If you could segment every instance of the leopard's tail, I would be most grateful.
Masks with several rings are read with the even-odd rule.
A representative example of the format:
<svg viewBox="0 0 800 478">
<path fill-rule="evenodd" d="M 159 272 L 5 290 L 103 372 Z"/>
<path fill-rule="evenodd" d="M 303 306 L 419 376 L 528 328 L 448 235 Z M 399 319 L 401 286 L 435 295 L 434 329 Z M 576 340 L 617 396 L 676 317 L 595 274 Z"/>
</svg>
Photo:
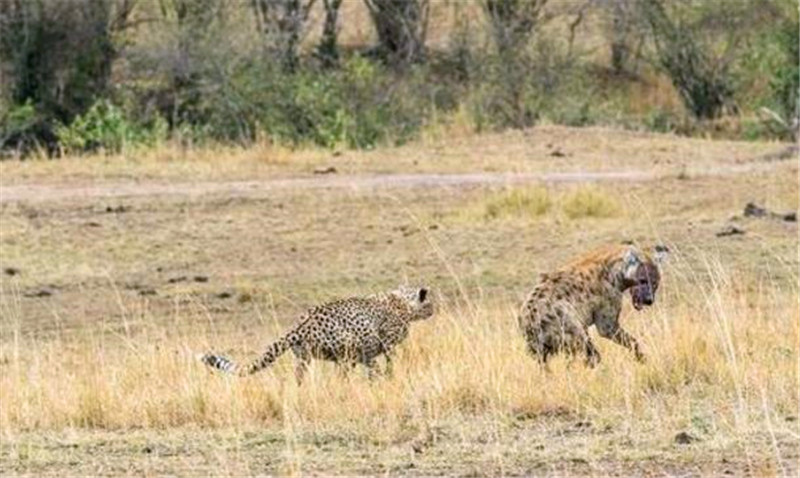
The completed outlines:
<svg viewBox="0 0 800 478">
<path fill-rule="evenodd" d="M 298 338 L 295 333 L 291 333 L 271 344 L 258 358 L 243 366 L 233 361 L 221 356 L 215 354 L 207 353 L 199 357 L 200 361 L 211 367 L 230 374 L 241 376 L 245 376 L 253 374 L 269 366 L 296 342 Z"/>
</svg>

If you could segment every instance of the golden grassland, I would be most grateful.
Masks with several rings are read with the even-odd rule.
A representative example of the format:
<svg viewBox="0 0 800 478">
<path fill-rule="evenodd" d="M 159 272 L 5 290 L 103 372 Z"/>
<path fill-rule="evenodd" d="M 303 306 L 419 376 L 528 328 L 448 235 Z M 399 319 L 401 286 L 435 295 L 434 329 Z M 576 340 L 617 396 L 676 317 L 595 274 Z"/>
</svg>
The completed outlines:
<svg viewBox="0 0 800 478">
<path fill-rule="evenodd" d="M 674 135 L 619 130 L 602 127 L 573 128 L 554 125 L 542 125 L 532 129 L 475 135 L 473 131 L 453 124 L 428 130 L 419 142 L 402 146 L 380 148 L 370 151 L 346 150 L 333 152 L 316 148 L 295 149 L 266 141 L 247 147 L 212 145 L 202 148 L 185 148 L 170 142 L 154 149 L 116 154 L 63 158 L 57 161 L 0 161 L 0 177 L 5 185 L 34 181 L 38 183 L 73 183 L 77 181 L 152 180 L 175 181 L 267 179 L 311 174 L 321 166 L 335 165 L 340 174 L 509 172 L 526 173 L 555 171 L 564 172 L 625 170 L 646 170 L 668 175 L 689 175 L 747 163 L 754 158 L 785 148 L 787 144 L 776 142 L 749 142 L 679 137 Z"/>
<path fill-rule="evenodd" d="M 322 472 L 375 473 L 395 467 L 399 448 L 402 463 L 416 463 L 419 472 L 463 471 L 459 445 L 480 449 L 477 459 L 486 473 L 517 473 L 546 468 L 577 458 L 600 468 L 642 459 L 657 473 L 660 467 L 704 466 L 718 471 L 722 461 L 741 471 L 743 452 L 755 474 L 781 474 L 797 468 L 797 344 L 800 339 L 796 284 L 761 283 L 753 290 L 742 290 L 743 279 L 707 256 L 707 280 L 697 278 L 679 262 L 672 266 L 658 306 L 639 317 L 626 313 L 631 330 L 641 338 L 649 356 L 645 365 L 636 364 L 625 351 L 598 338 L 604 361 L 595 371 L 561 359 L 547 374 L 524 353 L 514 323 L 515 304 L 486 305 L 464 296 L 461 307 L 445 299 L 435 319 L 416 325 L 391 376 L 371 381 L 358 372 L 345 378 L 329 366 L 316 366 L 305 384 L 296 386 L 288 359 L 260 376 L 242 379 L 212 375 L 192 358 L 197 351 L 222 347 L 243 358 L 239 337 L 220 338 L 212 324 L 193 332 L 174 332 L 168 324 L 154 323 L 135 336 L 108 337 L 88 329 L 78 342 L 38 339 L 17 334 L 1 347 L 5 362 L 0 383 L 0 418 L 4 439 L 4 472 L 28 470 L 37 473 L 52 465 L 46 448 L 26 443 L 29 434 L 67 443 L 71 434 L 83 435 L 95 430 L 117 431 L 122 438 L 132 432 L 146 432 L 146 443 L 157 443 L 164 430 L 195 430 L 200 437 L 209 430 L 270 431 L 276 435 L 272 453 L 284 457 L 265 469 L 258 468 L 259 455 L 251 456 L 251 471 L 308 473 L 302 453 L 322 453 L 314 442 L 330 440 L 371 444 L 372 451 L 354 462 L 338 461 L 335 451 L 322 462 Z M 697 462 L 693 454 L 675 457 L 674 436 L 684 431 L 699 442 L 684 447 L 713 454 Z M 559 432 L 564 427 L 578 427 L 582 444 L 562 455 L 535 453 L 532 461 L 529 449 L 554 451 L 571 441 Z M 76 444 L 72 452 L 83 465 L 96 458 Z M 277 338 L 280 328 L 267 326 L 265 335 Z M 474 436 L 476 426 L 482 430 L 483 438 Z M 524 435 L 523 443 L 514 443 L 517 435 Z M 429 461 L 427 447 L 437 459 Z M 133 443 L 131 455 L 140 454 Z"/>
<path fill-rule="evenodd" d="M 792 162 L 766 162 L 751 159 L 786 145 L 688 140 L 665 136 L 548 127 L 527 132 L 460 139 L 333 157 L 317 151 L 281 152 L 286 157 L 261 170 L 259 154 L 275 154 L 275 148 L 238 152 L 251 159 L 219 157 L 211 151 L 175 158 L 92 158 L 54 162 L 0 163 L 0 185 L 33 187 L 26 198 L 0 202 L 0 266 L 20 270 L 0 277 L 0 475 L 197 475 L 308 474 L 467 475 L 796 474 L 800 450 L 798 411 L 800 318 L 796 224 L 770 218 L 741 218 L 742 205 L 753 200 L 775 211 L 797 210 L 797 165 Z M 593 246 L 624 240 L 667 243 L 672 250 L 656 306 L 637 313 L 626 303 L 621 323 L 641 340 L 649 360 L 639 365 L 625 350 L 593 334 L 604 360 L 595 370 L 559 357 L 547 373 L 525 354 L 514 316 L 535 277 Z M 440 305 L 436 317 L 414 325 L 395 362 L 394 374 L 371 381 L 360 369 L 344 377 L 332 364 L 316 362 L 303 386 L 295 384 L 289 355 L 258 376 L 240 379 L 213 374 L 194 359 L 196 353 L 214 349 L 240 361 L 252 358 L 283 332 L 304 308 L 332 297 L 380 290 L 404 281 L 430 284 Z M 311 176 L 312 168 L 334 164 L 342 174 L 644 170 L 659 178 L 640 182 L 506 184 L 404 188 L 399 186 L 257 190 L 233 197 L 220 193 L 193 195 L 149 194 L 108 198 L 77 194 L 54 201 L 35 192 L 42 183 L 69 189 L 140 178 L 141 185 L 213 180 L 216 160 L 220 165 L 217 181 Z M 740 236 L 718 237 L 714 234 L 731 221 L 746 231 Z M 765 168 L 719 174 L 751 162 Z M 555 147 L 571 157 L 551 156 Z"/>
</svg>

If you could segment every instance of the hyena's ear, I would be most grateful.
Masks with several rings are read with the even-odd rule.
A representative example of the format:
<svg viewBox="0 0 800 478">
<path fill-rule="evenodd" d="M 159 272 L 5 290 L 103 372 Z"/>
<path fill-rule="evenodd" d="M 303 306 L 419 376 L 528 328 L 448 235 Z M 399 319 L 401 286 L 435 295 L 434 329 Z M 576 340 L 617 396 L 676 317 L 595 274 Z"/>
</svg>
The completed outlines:
<svg viewBox="0 0 800 478">
<path fill-rule="evenodd" d="M 638 252 L 633 246 L 628 246 L 623 255 L 623 262 L 626 267 L 637 266 L 641 261 Z"/>
<path fill-rule="evenodd" d="M 658 244 L 653 249 L 653 257 L 656 264 L 661 265 L 667 261 L 670 255 L 670 251 L 668 247 L 664 245 Z"/>
</svg>

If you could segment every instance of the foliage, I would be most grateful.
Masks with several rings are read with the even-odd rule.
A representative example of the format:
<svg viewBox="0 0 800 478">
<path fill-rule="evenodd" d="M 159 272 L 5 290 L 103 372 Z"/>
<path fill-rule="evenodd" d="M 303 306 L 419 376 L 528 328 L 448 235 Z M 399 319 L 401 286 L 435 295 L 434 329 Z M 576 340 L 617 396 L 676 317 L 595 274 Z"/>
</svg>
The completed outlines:
<svg viewBox="0 0 800 478">
<path fill-rule="evenodd" d="M 20 105 L 11 107 L 6 111 L 0 110 L 0 150 L 13 145 L 17 149 L 27 141 L 35 140 L 35 138 L 29 136 L 37 123 L 37 117 L 35 108 L 30 100 Z"/>
<path fill-rule="evenodd" d="M 563 45 L 548 39 L 541 39 L 523 52 L 519 52 L 512 58 L 502 55 L 491 56 L 477 73 L 476 86 L 470 98 L 471 109 L 477 129 L 528 128 L 542 118 L 575 126 L 591 123 L 591 98 L 585 93 L 589 88 L 585 83 L 585 75 L 573 56 L 569 55 Z"/>
<path fill-rule="evenodd" d="M 299 47 L 311 9 L 316 0 L 253 0 L 252 4 L 258 27 L 262 35 L 262 40 L 267 50 L 271 50 L 287 72 L 294 72 L 299 64 Z"/>
<path fill-rule="evenodd" d="M 483 7 L 490 24 L 497 50 L 502 55 L 510 55 L 524 48 L 533 35 L 541 19 L 547 0 L 483 0 Z"/>
<path fill-rule="evenodd" d="M 129 0 L 75 0 L 68 2 L 47 2 L 43 0 L 6 0 L 0 4 L 0 61 L 8 72 L 8 93 L 14 105 L 32 104 L 39 115 L 40 123 L 29 131 L 38 131 L 39 140 L 49 140 L 47 132 L 57 122 L 68 122 L 91 106 L 96 97 L 106 94 L 110 86 L 112 63 L 118 52 L 115 36 L 127 25 L 132 6 Z"/>
<path fill-rule="evenodd" d="M 395 62 L 401 66 L 407 64 L 419 61 L 425 56 L 425 41 L 427 32 L 429 9 L 429 0 L 365 0 L 379 40 L 379 48 L 378 53 L 385 59 Z"/>
<path fill-rule="evenodd" d="M 470 5 L 460 2 L 432 10 L 428 0 L 366 0 L 364 5 L 377 34 L 378 46 L 352 45 L 341 51 L 338 42 L 341 0 L 258 0 L 242 3 L 219 0 L 72 0 L 65 2 L 2 0 L 0 4 L 0 74 L 4 111 L 0 112 L 0 150 L 23 152 L 42 146 L 52 153 L 100 148 L 111 151 L 167 136 L 188 145 L 212 141 L 246 143 L 265 138 L 294 145 L 363 148 L 411 139 L 429 123 L 448 122 L 451 111 L 475 130 L 525 128 L 543 121 L 578 126 L 598 123 L 693 135 L 724 124 L 740 138 L 789 137 L 797 114 L 798 72 L 797 12 L 792 0 L 709 0 L 705 2 L 653 0 L 595 0 L 573 5 L 536 0 L 486 0 Z M 598 13 L 611 58 L 596 55 L 598 48 L 580 39 L 587 9 Z M 441 8 L 451 8 L 455 20 L 443 42 L 425 49 L 429 15 L 441 15 Z M 320 41 L 309 49 L 311 8 L 323 4 Z M 676 107 L 673 96 L 687 108 Z"/>
<path fill-rule="evenodd" d="M 87 151 L 103 150 L 109 152 L 119 152 L 129 146 L 142 145 L 152 145 L 166 138 L 166 124 L 163 120 L 157 121 L 148 128 L 135 125 L 127 119 L 122 111 L 108 101 L 101 100 L 94 104 L 84 115 L 78 115 L 68 126 L 60 125 L 55 129 L 62 148 L 69 152 L 76 153 Z"/>
<path fill-rule="evenodd" d="M 776 43 L 778 44 L 782 55 L 782 60 L 778 65 L 770 82 L 771 91 L 777 108 L 788 124 L 792 121 L 800 122 L 800 105 L 798 95 L 800 91 L 800 49 L 798 45 L 798 34 L 800 27 L 797 16 L 793 18 L 786 19 L 774 33 Z"/>
<path fill-rule="evenodd" d="M 312 69 L 304 69 L 290 74 L 276 69 L 246 69 L 238 73 L 220 94 L 207 98 L 204 108 L 207 113 L 206 123 L 213 138 L 247 141 L 254 139 L 257 134 L 262 134 L 275 140 L 295 145 L 310 143 L 326 147 L 370 148 L 383 141 L 404 142 L 418 131 L 427 115 L 426 109 L 436 107 L 422 92 L 436 87 L 425 85 L 421 78 L 411 73 L 401 82 L 395 82 L 393 75 L 383 67 L 357 55 L 344 62 L 341 69 L 325 73 Z"/>
<path fill-rule="evenodd" d="M 675 87 L 680 94 L 688 110 L 696 117 L 702 119 L 713 119 L 723 114 L 725 108 L 730 106 L 733 93 L 727 62 L 714 58 L 708 46 L 704 46 L 700 40 L 697 30 L 704 27 L 702 22 L 691 23 L 684 20 L 687 13 L 678 12 L 671 15 L 668 7 L 660 0 L 642 0 L 640 3 L 643 17 L 650 27 L 655 46 L 658 63 L 670 77 Z"/>
</svg>

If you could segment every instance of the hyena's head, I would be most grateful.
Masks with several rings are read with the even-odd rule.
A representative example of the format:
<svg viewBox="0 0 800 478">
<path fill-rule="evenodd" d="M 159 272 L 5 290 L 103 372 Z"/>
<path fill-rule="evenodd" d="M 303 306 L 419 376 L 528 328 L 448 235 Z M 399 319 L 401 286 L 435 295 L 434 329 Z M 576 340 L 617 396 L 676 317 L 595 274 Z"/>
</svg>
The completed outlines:
<svg viewBox="0 0 800 478">
<path fill-rule="evenodd" d="M 643 252 L 633 247 L 629 247 L 623 254 L 622 285 L 623 290 L 629 290 L 634 308 L 639 311 L 645 306 L 649 306 L 653 304 L 661 280 L 660 265 L 666 258 L 669 252 L 665 246 L 655 246 L 652 255 Z"/>
<path fill-rule="evenodd" d="M 391 292 L 390 294 L 400 298 L 407 306 L 411 314 L 411 320 L 420 320 L 427 319 L 434 315 L 435 311 L 435 305 L 434 300 L 429 288 L 425 287 L 419 287 L 401 286 Z"/>
</svg>

